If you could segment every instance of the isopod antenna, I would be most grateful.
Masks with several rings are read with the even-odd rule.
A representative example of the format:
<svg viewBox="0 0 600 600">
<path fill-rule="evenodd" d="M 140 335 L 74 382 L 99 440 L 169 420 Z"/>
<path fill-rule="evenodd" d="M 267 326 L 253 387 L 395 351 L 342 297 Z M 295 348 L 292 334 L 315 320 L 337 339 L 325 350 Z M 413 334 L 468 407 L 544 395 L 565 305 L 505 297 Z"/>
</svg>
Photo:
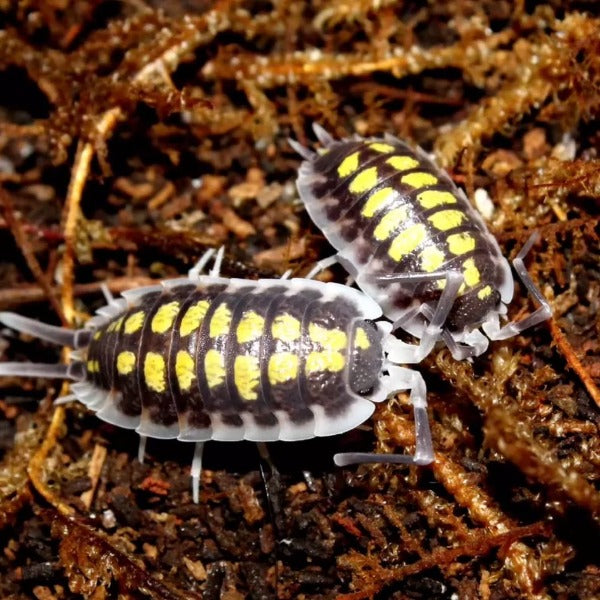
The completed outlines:
<svg viewBox="0 0 600 600">
<path fill-rule="evenodd" d="M 43 340 L 62 346 L 67 346 L 77 349 L 82 348 L 88 345 L 93 331 L 85 329 L 74 330 L 50 325 L 10 312 L 0 312 L 0 323 L 14 330 L 31 335 Z M 67 365 L 21 362 L 5 362 L 0 364 L 0 376 L 13 376 L 51 378 L 67 378 L 74 381 L 85 379 L 85 366 L 79 362 L 73 362 Z"/>
</svg>

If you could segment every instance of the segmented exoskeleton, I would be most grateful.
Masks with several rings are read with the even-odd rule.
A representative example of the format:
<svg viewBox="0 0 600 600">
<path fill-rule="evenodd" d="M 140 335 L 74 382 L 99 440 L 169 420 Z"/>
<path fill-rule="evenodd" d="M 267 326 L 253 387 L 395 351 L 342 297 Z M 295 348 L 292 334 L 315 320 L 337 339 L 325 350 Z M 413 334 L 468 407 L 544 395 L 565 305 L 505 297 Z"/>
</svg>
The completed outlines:
<svg viewBox="0 0 600 600">
<path fill-rule="evenodd" d="M 499 325 L 514 295 L 514 281 L 509 264 L 502 255 L 496 240 L 465 196 L 444 171 L 438 168 L 421 149 L 414 149 L 392 136 L 364 139 L 357 136 L 337 141 L 316 124 L 313 129 L 324 148 L 314 153 L 291 139 L 291 144 L 305 160 L 300 167 L 297 183 L 300 196 L 315 223 L 338 252 L 333 256 L 320 262 L 308 276 L 339 261 L 356 281 L 357 285 L 381 306 L 385 315 L 394 322 L 394 330 L 400 328 L 420 339 L 417 345 L 406 344 L 397 358 L 406 363 L 419 363 L 432 349 L 438 340 L 443 340 L 456 359 L 480 355 L 487 349 L 490 340 L 506 339 L 550 317 L 550 307 L 527 273 L 522 260 L 538 237 L 533 234 L 513 262 L 516 272 L 540 306 L 522 322 Z"/>
<path fill-rule="evenodd" d="M 164 281 L 159 285 L 131 290 L 108 302 L 82 329 L 74 331 L 44 324 L 13 313 L 0 312 L 1 324 L 74 349 L 69 366 L 0 362 L 0 375 L 12 375 L 71 378 L 74 397 L 96 412 L 99 418 L 118 426 L 136 430 L 143 438 L 171 438 L 198 443 L 192 468 L 194 498 L 197 502 L 203 442 L 210 440 L 292 441 L 342 433 L 364 422 L 373 413 L 375 403 L 402 389 L 410 389 L 415 414 L 416 450 L 414 455 L 337 454 L 335 458 L 338 465 L 371 460 L 425 464 L 434 459 L 426 410 L 426 389 L 420 374 L 395 364 L 394 354 L 399 342 L 389 334 L 390 323 L 373 321 L 381 316 L 381 308 L 362 292 L 339 284 L 298 279 L 260 280 L 225 279 L 218 275 L 221 254 L 210 276 L 198 275 L 210 252 L 186 278 Z"/>
</svg>

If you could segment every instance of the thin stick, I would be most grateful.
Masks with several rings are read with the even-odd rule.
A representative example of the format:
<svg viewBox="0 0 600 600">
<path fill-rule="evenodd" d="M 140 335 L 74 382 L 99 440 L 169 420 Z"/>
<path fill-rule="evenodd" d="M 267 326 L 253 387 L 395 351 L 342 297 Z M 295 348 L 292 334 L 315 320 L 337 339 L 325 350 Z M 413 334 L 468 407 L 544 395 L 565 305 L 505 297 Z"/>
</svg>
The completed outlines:
<svg viewBox="0 0 600 600">
<path fill-rule="evenodd" d="M 68 323 L 72 323 L 74 314 L 73 301 L 73 291 L 76 233 L 77 225 L 80 215 L 80 207 L 83 189 L 89 173 L 91 161 L 94 154 L 94 144 L 90 142 L 84 142 L 79 141 L 76 157 L 73 167 L 65 204 L 63 216 L 65 243 L 65 252 L 63 258 L 63 284 L 61 298 L 65 316 Z M 119 107 L 113 107 L 105 112 L 96 125 L 96 131 L 98 138 L 105 140 L 123 114 Z"/>
<path fill-rule="evenodd" d="M 576 354 L 572 346 L 564 334 L 555 320 L 551 318 L 550 322 L 550 330 L 554 341 L 557 347 L 569 365 L 579 377 L 591 397 L 599 408 L 600 406 L 600 391 L 594 382 L 592 378 L 585 368 L 583 364 Z"/>
<path fill-rule="evenodd" d="M 143 276 L 137 277 L 120 277 L 109 280 L 105 282 L 95 282 L 73 285 L 73 294 L 76 297 L 100 293 L 104 283 L 113 294 L 117 294 L 126 290 L 144 286 L 155 285 L 158 280 Z M 43 301 L 46 297 L 45 293 L 40 287 L 34 284 L 33 284 L 4 289 L 0 289 L 0 310 L 17 307 L 25 304 L 39 302 Z M 51 289 L 51 297 L 56 297 L 60 296 L 60 290 L 54 286 Z"/>
<path fill-rule="evenodd" d="M 5 220 L 11 231 L 14 237 L 16 242 L 24 257 L 30 270 L 63 324 L 67 324 L 63 311 L 59 302 L 52 292 L 51 284 L 41 267 L 27 239 L 20 221 L 15 213 L 11 196 L 4 188 L 0 187 L 0 203 L 2 206 Z"/>
</svg>

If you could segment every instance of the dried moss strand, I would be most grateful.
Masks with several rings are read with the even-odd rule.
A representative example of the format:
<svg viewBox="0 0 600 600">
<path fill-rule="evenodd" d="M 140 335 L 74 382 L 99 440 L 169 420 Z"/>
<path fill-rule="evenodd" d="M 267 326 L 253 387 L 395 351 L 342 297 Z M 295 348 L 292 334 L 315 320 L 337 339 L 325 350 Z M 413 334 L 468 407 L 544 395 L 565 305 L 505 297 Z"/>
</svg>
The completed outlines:
<svg viewBox="0 0 600 600">
<path fill-rule="evenodd" d="M 59 438 L 63 435 L 63 431 L 65 419 L 65 409 L 61 406 L 57 406 L 54 411 L 51 422 L 43 442 L 28 464 L 27 471 L 30 479 L 34 487 L 39 494 L 61 514 L 65 516 L 70 516 L 74 514 L 74 509 L 62 501 L 47 484 L 46 471 L 46 462 L 51 453 L 56 449 Z"/>
<path fill-rule="evenodd" d="M 596 405 L 600 408 L 600 390 L 594 382 L 591 376 L 587 371 L 570 343 L 564 334 L 556 321 L 553 318 L 550 322 L 550 330 L 555 344 L 569 365 L 578 376 Z"/>
</svg>

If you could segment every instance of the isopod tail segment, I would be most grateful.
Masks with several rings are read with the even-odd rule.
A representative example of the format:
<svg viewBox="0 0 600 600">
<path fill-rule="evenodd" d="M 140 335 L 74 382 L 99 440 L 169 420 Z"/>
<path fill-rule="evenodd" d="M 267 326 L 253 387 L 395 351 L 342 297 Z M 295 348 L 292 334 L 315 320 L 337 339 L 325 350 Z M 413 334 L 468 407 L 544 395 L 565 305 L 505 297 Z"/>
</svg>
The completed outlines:
<svg viewBox="0 0 600 600">
<path fill-rule="evenodd" d="M 481 217 L 446 173 L 434 164 L 425 152 L 387 134 L 381 138 L 362 138 L 358 136 L 335 141 L 321 126 L 315 124 L 312 129 L 323 148 L 315 152 L 290 139 L 290 144 L 304 159 L 298 171 L 297 188 L 308 213 L 338 253 L 319 262 L 306 276 L 310 279 L 323 269 L 335 263 L 341 264 L 361 289 L 381 306 L 385 316 L 393 322 L 393 331 L 400 329 L 419 339 L 417 344 L 400 343 L 388 357 L 395 363 L 416 364 L 425 358 L 439 341 L 444 342 L 456 360 L 478 356 L 486 351 L 490 341 L 509 338 L 551 317 L 550 306 L 525 268 L 524 258 L 539 238 L 539 232 L 533 233 L 513 261 L 514 270 L 539 307 L 519 322 L 502 323 L 514 294 L 514 278 L 509 264 Z"/>
</svg>

